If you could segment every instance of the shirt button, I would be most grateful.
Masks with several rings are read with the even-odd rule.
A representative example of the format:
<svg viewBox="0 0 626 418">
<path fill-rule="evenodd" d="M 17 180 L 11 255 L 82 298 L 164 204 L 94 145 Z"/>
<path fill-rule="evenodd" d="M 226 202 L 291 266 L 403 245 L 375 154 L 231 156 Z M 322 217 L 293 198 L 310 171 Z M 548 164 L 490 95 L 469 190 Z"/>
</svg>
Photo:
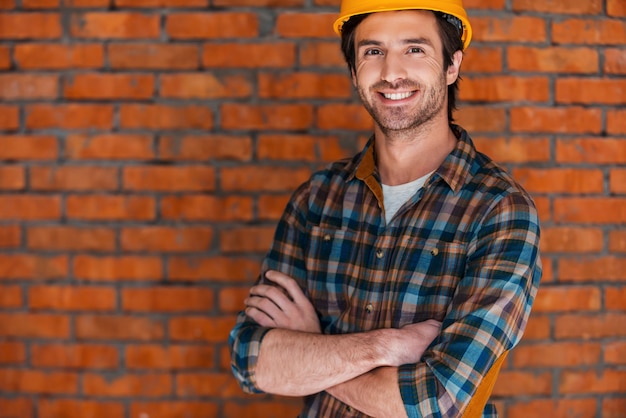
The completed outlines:
<svg viewBox="0 0 626 418">
<path fill-rule="evenodd" d="M 384 254 L 383 250 L 377 250 L 376 255 L 376 257 L 380 259 L 383 258 Z"/>
<path fill-rule="evenodd" d="M 438 248 L 435 248 L 431 250 L 431 254 L 432 256 L 436 256 L 440 253 L 439 252 Z"/>
<path fill-rule="evenodd" d="M 373 312 L 374 307 L 373 306 L 371 303 L 366 305 L 366 311 L 368 314 Z"/>
<path fill-rule="evenodd" d="M 331 240 L 331 236 L 329 234 L 325 234 L 323 238 L 323 240 L 327 242 Z"/>
</svg>

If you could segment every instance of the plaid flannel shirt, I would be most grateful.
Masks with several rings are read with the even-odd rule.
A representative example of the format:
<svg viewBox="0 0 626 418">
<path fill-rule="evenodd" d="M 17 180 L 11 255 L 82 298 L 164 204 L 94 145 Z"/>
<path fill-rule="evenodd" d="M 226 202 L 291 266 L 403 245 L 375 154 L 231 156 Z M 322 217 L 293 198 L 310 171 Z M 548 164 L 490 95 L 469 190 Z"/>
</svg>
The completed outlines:
<svg viewBox="0 0 626 418">
<path fill-rule="evenodd" d="M 425 352 L 420 363 L 399 366 L 398 386 L 409 417 L 456 417 L 464 410 L 481 381 L 497 358 L 517 344 L 525 328 L 541 275 L 539 252 L 539 219 L 532 199 L 504 170 L 476 150 L 468 134 L 458 126 L 452 126 L 458 138 L 456 147 L 420 190 L 404 204 L 387 225 L 385 220 L 381 185 L 375 165 L 374 141 L 370 140 L 362 152 L 351 159 L 338 162 L 315 174 L 292 197 L 277 227 L 273 244 L 263 264 L 263 271 L 274 269 L 294 277 L 316 307 L 324 334 L 346 334 L 382 328 L 396 328 L 433 318 L 442 322 L 442 331 Z M 255 365 L 263 337 L 269 329 L 259 326 L 242 312 L 229 338 L 233 372 L 246 392 L 258 393 L 255 383 Z M 364 415 L 322 391 L 306 398 L 301 417 L 360 417 Z M 487 402 L 482 417 L 498 417 L 493 404 Z"/>
</svg>

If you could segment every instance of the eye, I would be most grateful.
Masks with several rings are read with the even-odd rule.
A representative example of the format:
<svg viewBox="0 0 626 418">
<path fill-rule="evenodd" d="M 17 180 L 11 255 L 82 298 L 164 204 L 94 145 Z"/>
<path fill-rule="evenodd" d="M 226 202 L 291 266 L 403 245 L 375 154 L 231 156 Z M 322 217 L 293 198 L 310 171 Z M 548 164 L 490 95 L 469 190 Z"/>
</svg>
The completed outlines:
<svg viewBox="0 0 626 418">
<path fill-rule="evenodd" d="M 408 51 L 410 53 L 414 53 L 412 54 L 418 53 L 416 54 L 424 53 L 424 49 L 423 49 L 420 47 L 410 47 Z"/>
<path fill-rule="evenodd" d="M 382 53 L 382 51 L 378 49 L 369 49 L 365 51 L 364 55 L 368 56 L 377 55 L 381 55 Z"/>
</svg>

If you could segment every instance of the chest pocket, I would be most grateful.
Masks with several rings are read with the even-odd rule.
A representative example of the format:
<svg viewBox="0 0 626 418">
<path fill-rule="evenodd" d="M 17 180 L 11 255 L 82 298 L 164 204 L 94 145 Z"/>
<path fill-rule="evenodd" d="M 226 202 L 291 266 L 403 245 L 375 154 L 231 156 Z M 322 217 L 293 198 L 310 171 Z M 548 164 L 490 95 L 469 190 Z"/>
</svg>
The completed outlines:
<svg viewBox="0 0 626 418">
<path fill-rule="evenodd" d="M 467 254 L 466 247 L 461 243 L 432 240 L 423 240 L 408 238 L 399 254 L 397 268 L 390 286 L 392 289 L 394 309 L 394 326 L 400 326 L 425 320 L 430 318 L 440 320 L 444 318 L 459 283 L 465 273 Z"/>
</svg>

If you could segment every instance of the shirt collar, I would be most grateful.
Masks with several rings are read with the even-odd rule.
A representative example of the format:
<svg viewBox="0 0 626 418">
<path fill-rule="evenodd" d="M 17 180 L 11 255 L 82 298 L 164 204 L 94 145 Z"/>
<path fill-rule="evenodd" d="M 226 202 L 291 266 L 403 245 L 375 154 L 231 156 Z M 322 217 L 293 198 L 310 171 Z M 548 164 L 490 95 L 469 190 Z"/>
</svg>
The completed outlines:
<svg viewBox="0 0 626 418">
<path fill-rule="evenodd" d="M 472 173 L 473 162 L 476 156 L 476 150 L 472 141 L 467 131 L 457 125 L 450 125 L 458 140 L 456 146 L 443 162 L 425 186 L 433 182 L 436 176 L 442 178 L 455 193 L 465 184 Z M 379 183 L 374 150 L 374 137 L 372 136 L 367 143 L 364 148 L 352 161 L 346 168 L 349 172 L 348 181 L 356 177 L 358 179 L 369 183 L 375 180 Z"/>
</svg>

